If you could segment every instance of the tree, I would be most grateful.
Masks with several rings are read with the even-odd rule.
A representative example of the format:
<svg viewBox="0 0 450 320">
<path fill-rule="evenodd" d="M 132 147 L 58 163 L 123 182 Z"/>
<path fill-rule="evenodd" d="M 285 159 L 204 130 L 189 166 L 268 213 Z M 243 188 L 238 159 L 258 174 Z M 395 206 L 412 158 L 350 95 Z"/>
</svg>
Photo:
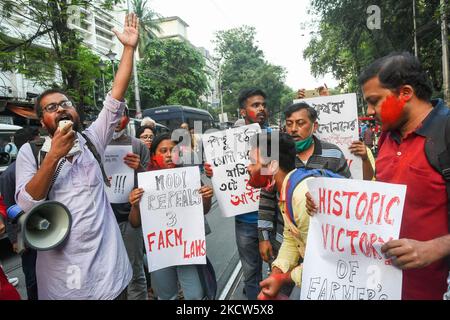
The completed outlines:
<svg viewBox="0 0 450 320">
<path fill-rule="evenodd" d="M 11 37 L 5 26 L 0 29 L 0 65 L 1 71 L 18 72 L 24 74 L 26 78 L 33 80 L 38 84 L 45 87 L 60 87 L 68 92 L 76 101 L 80 112 L 80 116 L 84 116 L 85 106 L 94 104 L 93 96 L 94 82 L 101 76 L 97 65 L 100 59 L 82 44 L 82 39 L 78 33 L 68 25 L 68 20 L 72 17 L 74 8 L 81 7 L 93 9 L 97 2 L 93 0 L 51 0 L 45 1 L 29 0 L 0 0 L 0 5 L 2 9 L 2 16 L 17 24 L 23 20 L 31 28 L 13 28 L 17 36 Z M 108 0 L 103 3 L 104 8 L 109 8 L 120 0 Z M 47 41 L 47 45 L 42 44 Z"/>
<path fill-rule="evenodd" d="M 170 104 L 177 104 L 195 107 L 199 107 L 201 103 L 200 97 L 206 93 L 208 89 L 208 84 L 205 69 L 205 62 L 203 57 L 196 49 L 186 42 L 174 40 L 161 40 L 155 39 L 145 52 L 144 57 L 138 64 L 139 84 L 143 109 Z"/>
<path fill-rule="evenodd" d="M 216 47 L 215 52 L 217 59 L 221 65 L 220 70 L 220 84 L 223 96 L 224 111 L 234 114 L 238 108 L 237 101 L 239 93 L 242 89 L 250 87 L 258 87 L 265 91 L 267 95 L 267 102 L 269 109 L 273 114 L 277 113 L 281 104 L 281 100 L 285 87 L 284 83 L 286 74 L 284 68 L 271 64 L 264 59 L 264 54 L 258 47 L 256 41 L 256 32 L 253 27 L 245 26 L 241 27 L 217 32 L 214 42 Z"/>
<path fill-rule="evenodd" d="M 304 52 L 304 57 L 310 61 L 313 75 L 318 76 L 330 72 L 341 82 L 340 87 L 352 92 L 358 91 L 357 77 L 367 65 L 376 59 L 395 51 L 413 51 L 414 40 L 413 24 L 412 1 L 408 0 L 373 0 L 369 5 L 377 5 L 381 10 L 381 28 L 372 30 L 367 27 L 367 20 L 369 16 L 367 12 L 368 3 L 361 1 L 339 0 L 312 0 L 312 11 L 321 18 L 317 27 L 317 31 Z M 439 0 L 417 0 L 416 4 L 418 30 L 417 35 L 419 47 L 419 57 L 428 72 L 436 90 L 440 91 L 442 87 L 441 64 L 440 39 L 440 29 L 438 21 Z"/>
<path fill-rule="evenodd" d="M 154 19 L 159 18 L 159 14 L 152 10 L 147 4 L 147 0 L 133 0 L 132 4 L 133 4 L 134 13 L 138 16 L 139 20 L 139 25 L 140 31 L 139 38 L 139 56 L 143 57 L 145 51 L 146 51 L 152 40 L 157 38 L 155 31 L 161 31 L 158 22 Z"/>
</svg>

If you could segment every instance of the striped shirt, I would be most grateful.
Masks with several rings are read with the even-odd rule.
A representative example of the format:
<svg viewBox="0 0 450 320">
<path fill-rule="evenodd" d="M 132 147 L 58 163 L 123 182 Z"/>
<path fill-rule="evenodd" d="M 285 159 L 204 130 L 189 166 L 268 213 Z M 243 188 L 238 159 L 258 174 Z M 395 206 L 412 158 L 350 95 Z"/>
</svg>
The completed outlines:
<svg viewBox="0 0 450 320">
<path fill-rule="evenodd" d="M 278 198 L 276 193 L 276 189 L 272 192 L 261 189 L 258 217 L 258 231 L 259 241 L 269 240 L 272 239 L 273 246 L 277 249 L 281 245 L 284 223 L 281 214 L 278 214 Z M 314 143 L 314 152 L 305 164 L 297 156 L 295 163 L 296 168 L 319 169 L 327 169 L 348 178 L 352 177 L 343 153 L 336 145 L 320 140 L 313 135 Z"/>
</svg>

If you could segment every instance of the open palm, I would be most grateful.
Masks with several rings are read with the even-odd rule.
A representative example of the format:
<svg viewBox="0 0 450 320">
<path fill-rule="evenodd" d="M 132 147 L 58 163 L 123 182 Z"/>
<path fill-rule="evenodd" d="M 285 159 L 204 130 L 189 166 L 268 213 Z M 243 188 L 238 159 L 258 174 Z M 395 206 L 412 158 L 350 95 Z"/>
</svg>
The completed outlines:
<svg viewBox="0 0 450 320">
<path fill-rule="evenodd" d="M 138 27 L 139 23 L 137 16 L 133 13 L 125 15 L 125 20 L 124 29 L 122 33 L 118 32 L 115 28 L 113 31 L 121 43 L 125 46 L 136 48 L 138 43 L 139 37 Z"/>
</svg>

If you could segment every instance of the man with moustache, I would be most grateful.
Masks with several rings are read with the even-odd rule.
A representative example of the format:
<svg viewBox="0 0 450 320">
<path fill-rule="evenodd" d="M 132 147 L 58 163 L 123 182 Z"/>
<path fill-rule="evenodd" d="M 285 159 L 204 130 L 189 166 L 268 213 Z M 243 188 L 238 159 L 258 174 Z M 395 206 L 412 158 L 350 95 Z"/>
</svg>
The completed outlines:
<svg viewBox="0 0 450 320">
<path fill-rule="evenodd" d="M 123 34 L 113 30 L 124 47 L 120 65 L 115 77 L 111 92 L 107 95 L 103 108 L 95 121 L 81 134 L 79 115 L 75 106 L 66 93 L 52 89 L 43 92 L 36 101 L 35 109 L 43 127 L 48 131 L 49 135 L 39 153 L 45 153 L 45 157 L 37 162 L 29 142 L 22 147 L 17 157 L 16 190 L 17 203 L 25 212 L 47 199 L 63 203 L 69 209 L 72 219 L 72 225 L 69 237 L 61 247 L 45 251 L 39 251 L 37 255 L 36 272 L 39 299 L 123 299 L 126 294 L 126 288 L 132 276 L 132 270 L 122 238 L 104 189 L 104 181 L 101 168 L 95 156 L 102 155 L 111 139 L 125 107 L 123 99 L 131 77 L 134 52 L 138 43 L 138 20 L 135 14 L 126 15 Z M 88 143 L 95 147 L 97 155 L 93 153 Z M 60 127 L 62 120 L 70 122 Z"/>
<path fill-rule="evenodd" d="M 448 229 L 448 214 L 449 184 L 450 176 L 446 178 L 440 170 L 449 160 L 450 122 L 450 111 L 442 99 L 431 100 L 433 89 L 418 59 L 409 53 L 394 53 L 373 62 L 360 76 L 359 80 L 365 100 L 368 105 L 367 114 L 382 123 L 383 133 L 379 143 L 379 151 L 376 163 L 376 181 L 407 185 L 401 228 L 398 240 L 392 240 L 383 245 L 381 251 L 388 257 L 392 257 L 393 264 L 403 270 L 402 300 L 441 300 L 447 288 L 446 279 L 449 268 L 444 259 L 450 255 L 450 237 Z M 308 194 L 307 210 L 312 214 L 318 209 Z"/>
<path fill-rule="evenodd" d="M 359 82 L 362 87 L 364 98 L 368 105 L 367 114 L 376 118 L 382 125 L 384 135 L 376 162 L 376 181 L 403 184 L 407 185 L 407 189 L 402 223 L 398 240 L 389 241 L 382 248 L 382 252 L 393 259 L 393 263 L 403 270 L 403 278 L 402 299 L 441 299 L 446 289 L 446 279 L 449 268 L 443 259 L 450 254 L 450 236 L 448 232 L 448 199 L 445 179 L 433 166 L 429 151 L 433 146 L 428 143 L 438 145 L 437 139 L 443 139 L 447 145 L 450 138 L 449 130 L 443 130 L 439 137 L 432 136 L 432 130 L 440 121 L 449 122 L 450 112 L 442 99 L 431 100 L 433 90 L 425 72 L 417 58 L 408 53 L 388 55 L 374 62 L 360 75 Z M 444 143 L 444 148 L 438 157 L 449 156 Z"/>
</svg>

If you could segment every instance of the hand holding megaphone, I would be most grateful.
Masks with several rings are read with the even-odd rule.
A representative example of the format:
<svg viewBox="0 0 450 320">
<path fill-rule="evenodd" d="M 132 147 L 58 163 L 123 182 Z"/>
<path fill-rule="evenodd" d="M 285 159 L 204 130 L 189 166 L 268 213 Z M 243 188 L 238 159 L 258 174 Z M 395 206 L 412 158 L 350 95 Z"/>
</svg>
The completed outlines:
<svg viewBox="0 0 450 320">
<path fill-rule="evenodd" d="M 17 205 L 9 207 L 7 211 L 9 218 L 18 225 L 18 237 L 17 244 L 18 252 L 22 253 L 26 247 L 41 251 L 54 249 L 62 245 L 68 237 L 72 221 L 70 212 L 63 204 L 56 201 L 45 201 L 36 205 L 29 211 L 25 212 Z"/>
</svg>

